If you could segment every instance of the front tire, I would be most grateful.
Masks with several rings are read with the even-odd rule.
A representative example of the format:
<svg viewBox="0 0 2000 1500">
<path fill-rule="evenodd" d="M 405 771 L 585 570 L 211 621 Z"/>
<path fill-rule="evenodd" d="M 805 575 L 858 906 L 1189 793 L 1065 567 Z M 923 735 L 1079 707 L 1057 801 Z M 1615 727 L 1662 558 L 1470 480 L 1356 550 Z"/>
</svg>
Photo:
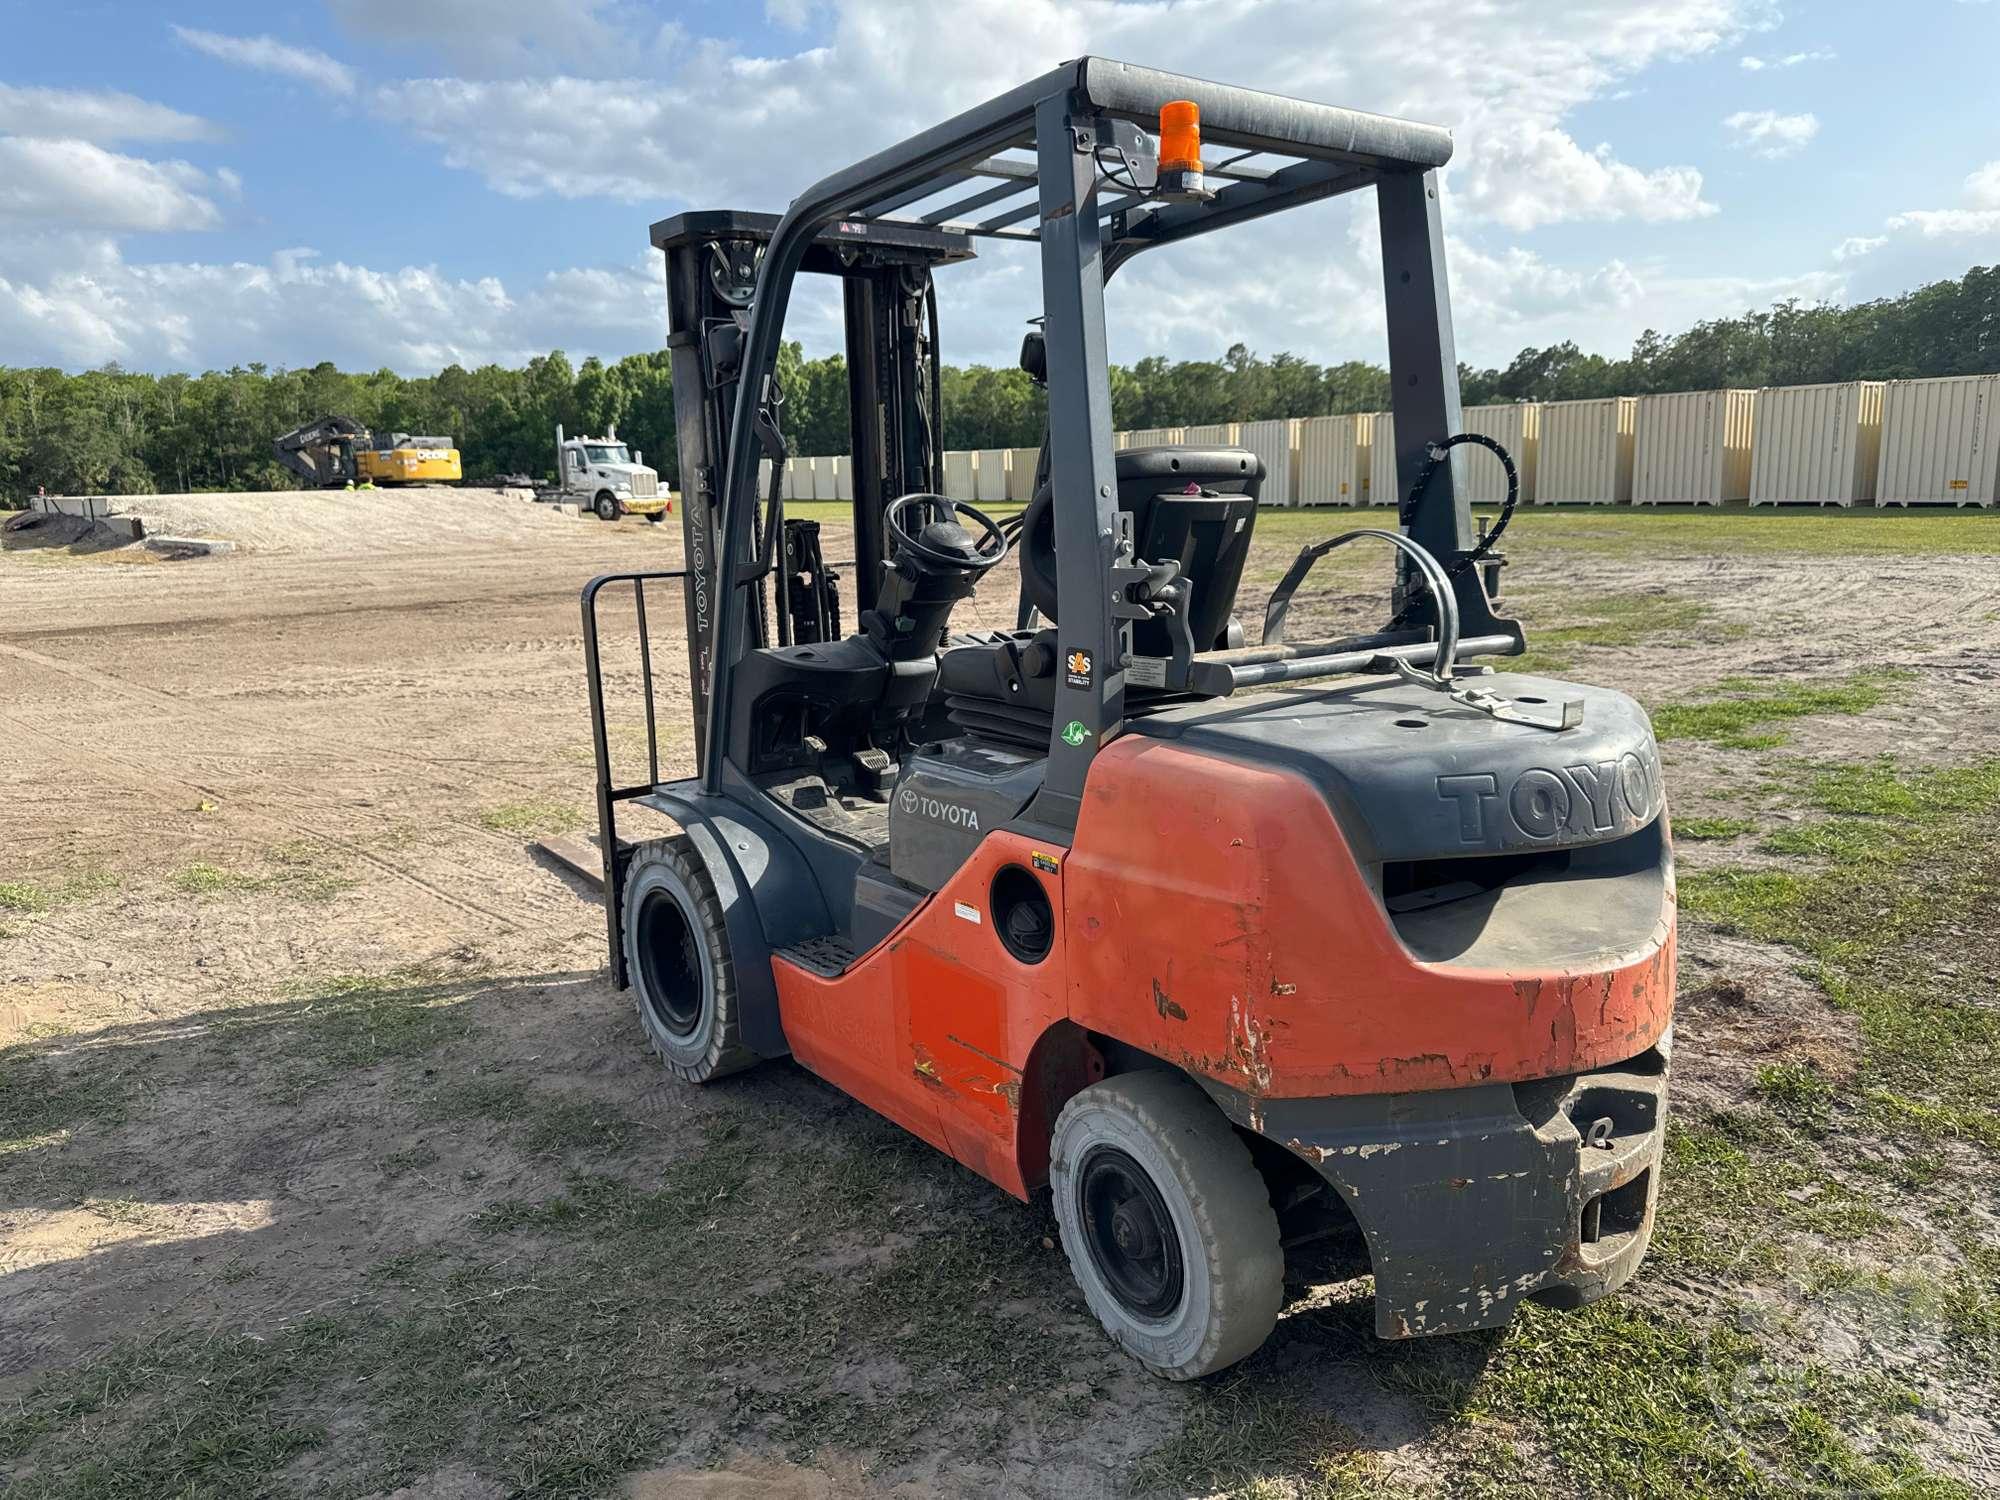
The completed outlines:
<svg viewBox="0 0 2000 1500">
<path fill-rule="evenodd" d="M 627 969 L 648 1040 L 670 1072 L 690 1083 L 704 1084 L 751 1066 L 758 1056 L 741 1042 L 739 1001 L 724 914 L 712 880 L 697 849 L 685 835 L 642 843 L 634 850 L 623 887 L 624 946 Z"/>
<path fill-rule="evenodd" d="M 620 513 L 617 499 L 610 492 L 601 492 L 596 496 L 594 506 L 595 513 L 601 520 L 609 522 L 617 519 Z"/>
<path fill-rule="evenodd" d="M 1063 1246 L 1086 1300 L 1114 1341 L 1156 1375 L 1175 1380 L 1192 1379 L 1232 1365 L 1260 1347 L 1274 1328 L 1283 1300 L 1284 1263 L 1278 1226 L 1263 1179 L 1224 1116 L 1197 1086 L 1178 1074 L 1163 1071 L 1126 1074 L 1084 1089 L 1068 1102 L 1058 1119 L 1051 1146 L 1051 1188 Z"/>
</svg>

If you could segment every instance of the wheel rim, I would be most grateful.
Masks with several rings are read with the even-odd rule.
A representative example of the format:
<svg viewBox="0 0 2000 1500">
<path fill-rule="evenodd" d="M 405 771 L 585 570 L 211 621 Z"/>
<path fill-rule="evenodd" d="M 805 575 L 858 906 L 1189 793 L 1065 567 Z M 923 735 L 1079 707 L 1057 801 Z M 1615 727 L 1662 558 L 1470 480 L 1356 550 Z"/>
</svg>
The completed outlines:
<svg viewBox="0 0 2000 1500">
<path fill-rule="evenodd" d="M 1179 1238 L 1166 1203 L 1146 1172 L 1134 1158 L 1118 1148 L 1099 1146 L 1089 1152 L 1078 1171 L 1076 1191 L 1084 1238 L 1090 1261 L 1120 1304 L 1136 1316 L 1157 1319 L 1170 1313 L 1181 1303 L 1184 1287 L 1184 1271 Z"/>
<path fill-rule="evenodd" d="M 680 906 L 670 893 L 656 888 L 645 893 L 634 920 L 645 1002 L 664 1029 L 677 1038 L 691 1038 L 700 1023 L 704 993 L 704 976 L 696 935 Z"/>
</svg>

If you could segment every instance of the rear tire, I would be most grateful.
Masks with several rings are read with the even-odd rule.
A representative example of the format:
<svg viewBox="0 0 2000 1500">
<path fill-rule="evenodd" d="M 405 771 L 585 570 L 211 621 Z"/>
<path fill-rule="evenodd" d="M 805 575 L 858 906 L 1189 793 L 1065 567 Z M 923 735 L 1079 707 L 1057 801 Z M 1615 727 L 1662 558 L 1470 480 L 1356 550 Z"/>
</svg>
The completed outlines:
<svg viewBox="0 0 2000 1500">
<path fill-rule="evenodd" d="M 616 498 L 608 492 L 602 492 L 596 496 L 593 509 L 600 519 L 608 522 L 617 520 L 620 512 Z"/>
<path fill-rule="evenodd" d="M 703 1084 L 746 1068 L 759 1059 L 740 1039 L 739 1002 L 725 919 L 713 882 L 697 849 L 685 835 L 641 843 L 633 852 L 623 888 L 624 948 L 628 973 L 648 1040 L 670 1072 L 690 1083 Z"/>
<path fill-rule="evenodd" d="M 1283 1300 L 1284 1265 L 1278 1226 L 1263 1179 L 1224 1116 L 1197 1086 L 1178 1074 L 1161 1071 L 1123 1075 L 1086 1088 L 1068 1102 L 1058 1119 L 1051 1146 L 1051 1188 L 1063 1246 L 1086 1300 L 1114 1341 L 1158 1376 L 1189 1380 L 1234 1364 L 1259 1348 L 1274 1328 Z"/>
</svg>

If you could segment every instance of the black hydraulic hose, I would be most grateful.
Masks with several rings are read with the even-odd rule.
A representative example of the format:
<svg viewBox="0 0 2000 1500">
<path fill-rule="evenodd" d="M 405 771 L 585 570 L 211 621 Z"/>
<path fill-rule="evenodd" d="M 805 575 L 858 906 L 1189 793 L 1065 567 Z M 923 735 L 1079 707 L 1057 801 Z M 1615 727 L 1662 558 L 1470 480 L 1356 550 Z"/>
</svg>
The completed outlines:
<svg viewBox="0 0 2000 1500">
<path fill-rule="evenodd" d="M 1505 447 L 1493 438 L 1477 433 L 1459 433 L 1429 446 L 1427 459 L 1399 508 L 1399 523 L 1406 532 L 1413 523 L 1418 504 L 1438 468 L 1446 462 L 1453 447 L 1463 444 L 1483 447 L 1494 453 L 1501 462 L 1507 481 L 1507 491 L 1497 522 L 1476 545 L 1441 572 L 1446 580 L 1465 574 L 1493 551 L 1513 516 L 1519 500 L 1519 476 L 1517 466 Z M 1394 629 L 1406 624 L 1422 596 L 1413 593 L 1391 621 L 1388 628 Z"/>
<path fill-rule="evenodd" d="M 1446 569 L 1446 577 L 1455 577 L 1467 571 L 1492 552 L 1513 517 L 1519 498 L 1519 476 L 1516 464 L 1504 446 L 1491 437 L 1477 433 L 1459 433 L 1429 447 L 1427 461 L 1418 474 L 1400 508 L 1399 523 L 1406 529 L 1412 524 L 1418 503 L 1438 468 L 1446 461 L 1452 448 L 1461 445 L 1473 445 L 1486 448 L 1497 456 L 1503 467 L 1507 482 L 1507 492 L 1497 521 L 1477 545 Z"/>
</svg>

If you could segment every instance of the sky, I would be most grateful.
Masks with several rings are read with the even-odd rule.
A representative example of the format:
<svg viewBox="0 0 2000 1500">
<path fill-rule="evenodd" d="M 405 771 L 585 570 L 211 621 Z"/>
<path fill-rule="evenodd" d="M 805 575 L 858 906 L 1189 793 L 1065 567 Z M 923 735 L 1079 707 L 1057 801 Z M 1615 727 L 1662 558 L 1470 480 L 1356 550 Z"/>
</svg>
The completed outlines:
<svg viewBox="0 0 2000 1500">
<path fill-rule="evenodd" d="M 1561 338 L 1615 357 L 1646 327 L 1668 332 L 1791 297 L 1849 303 L 2000 261 L 2000 112 L 1993 108 L 2000 0 L 1784 4 L 1762 0 L 999 0 L 684 0 L 147 0 L 0 1 L 0 364 L 194 371 L 255 362 L 428 373 L 449 364 L 516 363 L 551 348 L 612 358 L 664 344 L 662 272 L 647 226 L 688 206 L 779 210 L 814 180 L 1072 57 L 1090 53 L 1450 127 L 1456 141 L 1442 196 L 1460 358 L 1484 366 Z M 1365 192 L 1143 256 L 1113 282 L 1107 301 L 1112 357 L 1215 358 L 1234 343 L 1318 360 L 1385 359 L 1373 197 Z M 955 363 L 1010 363 L 1040 295 L 1031 249 L 983 244 L 977 261 L 939 273 L 945 355 Z M 816 355 L 839 348 L 838 306 L 823 286 L 796 297 L 788 331 Z"/>
</svg>

